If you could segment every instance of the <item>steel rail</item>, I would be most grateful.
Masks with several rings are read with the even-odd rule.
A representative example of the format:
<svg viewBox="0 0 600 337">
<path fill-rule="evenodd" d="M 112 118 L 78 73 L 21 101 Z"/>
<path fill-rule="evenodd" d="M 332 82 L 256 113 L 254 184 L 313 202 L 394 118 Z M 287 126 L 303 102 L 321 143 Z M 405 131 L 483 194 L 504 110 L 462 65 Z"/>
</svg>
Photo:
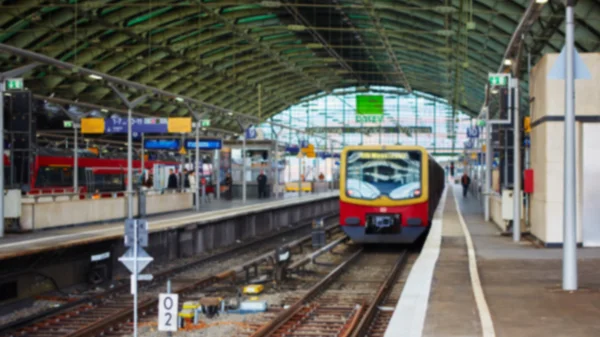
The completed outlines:
<svg viewBox="0 0 600 337">
<path fill-rule="evenodd" d="M 267 324 L 251 335 L 251 337 L 265 337 L 270 336 L 291 319 L 295 315 L 301 311 L 305 306 L 309 302 L 339 276 L 344 269 L 355 260 L 364 250 L 361 248 L 328 274 L 316 284 L 303 296 L 287 309 L 279 314 Z M 392 269 L 388 274 L 373 299 L 368 305 L 366 311 L 363 305 L 354 313 L 349 325 L 342 332 L 340 336 L 347 337 L 357 337 L 368 328 L 374 317 L 377 311 L 377 306 L 386 296 L 396 280 L 399 273 L 403 268 L 406 262 L 408 254 L 406 249 L 394 265 Z"/>
<path fill-rule="evenodd" d="M 325 277 L 312 287 L 310 289 L 305 295 L 267 324 L 263 326 L 250 337 L 264 337 L 269 336 L 275 332 L 279 327 L 285 323 L 298 312 L 303 308 L 305 303 L 309 301 L 320 292 L 338 276 L 348 266 L 357 259 L 363 251 L 363 248 L 362 248 L 353 254 L 341 264 L 334 269 Z"/>
<path fill-rule="evenodd" d="M 406 249 L 399 258 L 398 260 L 384 282 L 380 287 L 374 299 L 363 314 L 358 322 L 349 329 L 350 333 L 347 337 L 355 337 L 364 336 L 376 316 L 380 303 L 384 301 L 386 297 L 392 289 L 397 278 L 405 266 L 409 255 Z"/>
<path fill-rule="evenodd" d="M 85 327 L 70 334 L 64 337 L 88 337 L 92 336 L 103 335 L 107 329 L 131 318 L 133 312 L 133 308 L 126 308 L 100 321 L 92 323 Z M 203 278 L 196 282 L 185 285 L 173 291 L 174 293 L 183 294 L 191 292 L 202 287 L 206 287 L 221 281 L 235 278 L 238 270 L 242 270 L 246 267 L 250 266 L 255 262 L 251 261 L 215 275 L 211 275 Z M 139 304 L 138 307 L 139 312 L 144 313 L 158 308 L 158 298 L 151 298 Z M 299 244 L 310 239 L 312 235 L 307 235 L 303 240 L 295 240 Z M 274 252 L 270 252 L 264 255 L 272 256 Z M 334 225 L 327 228 L 335 228 L 337 225 Z M 315 293 L 319 289 L 314 289 Z"/>
<path fill-rule="evenodd" d="M 68 313 L 68 311 L 80 307 L 99 304 L 104 299 L 124 292 L 128 292 L 130 287 L 130 283 L 124 283 L 102 293 L 82 298 L 76 301 L 70 302 L 55 309 L 53 309 L 9 323 L 0 326 L 0 330 L 5 335 L 11 336 L 11 332 L 16 332 L 30 325 L 34 325 L 39 322 L 50 319 L 58 315 Z M 226 257 L 231 254 L 241 250 L 246 249 L 279 236 L 288 234 L 306 227 L 311 224 L 305 222 L 283 231 L 249 241 L 243 245 L 231 247 L 220 252 L 182 265 L 169 268 L 155 274 L 152 285 L 171 276 L 183 272 L 192 267 Z M 312 238 L 310 234 L 286 244 L 290 247 L 300 245 Z M 326 231 L 331 231 L 339 227 L 337 224 L 325 227 Z M 336 215 L 330 215 L 325 218 L 330 218 Z M 120 317 L 120 312 L 114 315 Z M 270 252 L 262 255 L 274 254 Z M 3 332 L 9 332 L 7 335 Z"/>
</svg>

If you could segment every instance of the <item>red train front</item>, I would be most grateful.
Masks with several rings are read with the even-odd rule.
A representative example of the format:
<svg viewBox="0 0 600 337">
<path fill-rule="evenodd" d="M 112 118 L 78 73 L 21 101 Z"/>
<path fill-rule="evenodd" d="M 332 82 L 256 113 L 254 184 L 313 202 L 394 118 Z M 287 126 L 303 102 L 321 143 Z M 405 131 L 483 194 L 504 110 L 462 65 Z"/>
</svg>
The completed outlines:
<svg viewBox="0 0 600 337">
<path fill-rule="evenodd" d="M 351 146 L 344 149 L 341 156 L 340 181 L 340 224 L 345 233 L 355 242 L 364 243 L 412 243 L 427 231 L 444 188 L 444 171 L 428 154 L 424 148 L 416 146 Z"/>
</svg>

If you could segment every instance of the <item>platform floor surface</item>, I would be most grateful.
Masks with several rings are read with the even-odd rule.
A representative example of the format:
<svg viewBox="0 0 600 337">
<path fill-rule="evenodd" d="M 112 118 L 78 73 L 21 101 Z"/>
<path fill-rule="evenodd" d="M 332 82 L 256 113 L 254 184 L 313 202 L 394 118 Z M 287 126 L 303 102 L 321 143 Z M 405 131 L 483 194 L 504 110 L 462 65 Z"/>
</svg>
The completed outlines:
<svg viewBox="0 0 600 337">
<path fill-rule="evenodd" d="M 114 221 L 101 224 L 76 225 L 54 229 L 45 230 L 26 233 L 7 233 L 0 241 L 0 260 L 20 255 L 29 254 L 49 249 L 58 244 L 65 245 L 84 244 L 112 236 L 123 234 L 123 221 Z M 332 196 L 337 192 L 326 192 L 318 194 L 306 194 L 300 197 L 295 193 L 286 193 L 283 197 L 266 199 L 247 199 L 244 204 L 241 199 L 227 200 L 213 200 L 209 203 L 201 205 L 199 213 L 191 210 L 146 217 L 149 223 L 150 231 L 153 231 L 176 226 L 191 221 L 218 219 L 219 217 L 229 215 L 231 210 L 242 211 L 249 211 L 258 206 L 280 205 L 286 201 L 301 200 L 309 201 L 315 198 Z"/>
<path fill-rule="evenodd" d="M 579 337 L 600 336 L 600 248 L 578 248 L 579 285 L 581 289 L 572 293 L 561 290 L 562 274 L 562 249 L 540 248 L 524 238 L 520 243 L 513 243 L 512 237 L 501 236 L 498 227 L 484 221 L 480 201 L 472 197 L 463 198 L 460 186 L 456 185 L 449 188 L 443 218 L 441 249 L 434 274 L 422 336 L 482 336 L 483 332 L 469 271 L 466 238 L 460 226 L 454 198 L 457 197 L 463 217 L 472 239 L 476 254 L 478 271 L 484 296 L 492 319 L 495 335 L 511 337 L 518 336 L 560 336 Z"/>
</svg>

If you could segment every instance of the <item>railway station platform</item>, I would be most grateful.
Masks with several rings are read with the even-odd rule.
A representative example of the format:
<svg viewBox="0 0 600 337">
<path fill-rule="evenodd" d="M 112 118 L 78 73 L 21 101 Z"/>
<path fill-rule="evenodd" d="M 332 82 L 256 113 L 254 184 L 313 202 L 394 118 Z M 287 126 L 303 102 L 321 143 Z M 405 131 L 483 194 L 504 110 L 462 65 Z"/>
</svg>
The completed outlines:
<svg viewBox="0 0 600 337">
<path fill-rule="evenodd" d="M 215 249 L 222 248 L 269 233 L 309 222 L 317 218 L 333 216 L 337 214 L 338 206 L 338 191 L 301 195 L 289 194 L 277 199 L 249 199 L 244 203 L 240 200 L 214 200 L 208 204 L 203 204 L 200 212 L 188 211 L 148 217 L 149 237 L 148 247 L 144 248 L 154 259 L 154 263 L 165 262 L 197 255 Z M 6 273 L 16 274 L 19 292 L 25 296 L 35 288 L 36 276 L 24 275 L 34 270 L 47 278 L 53 278 L 58 286 L 62 287 L 85 281 L 91 269 L 101 267 L 105 278 L 111 279 L 112 275 L 127 272 L 118 259 L 127 249 L 123 244 L 124 223 L 120 221 L 94 225 L 74 226 L 21 234 L 10 234 L 0 240 L 0 271 L 0 277 L 6 280 Z"/>
<path fill-rule="evenodd" d="M 419 258 L 412 269 L 385 336 L 572 336 L 597 336 L 600 332 L 600 290 L 600 248 L 578 248 L 579 290 L 572 292 L 562 291 L 562 249 L 544 248 L 525 237 L 518 243 L 514 243 L 511 237 L 501 236 L 497 226 L 484 221 L 482 208 L 478 200 L 472 197 L 463 198 L 460 185 L 449 186 L 446 192 L 445 202 L 440 204 L 429 236 Z"/>
</svg>

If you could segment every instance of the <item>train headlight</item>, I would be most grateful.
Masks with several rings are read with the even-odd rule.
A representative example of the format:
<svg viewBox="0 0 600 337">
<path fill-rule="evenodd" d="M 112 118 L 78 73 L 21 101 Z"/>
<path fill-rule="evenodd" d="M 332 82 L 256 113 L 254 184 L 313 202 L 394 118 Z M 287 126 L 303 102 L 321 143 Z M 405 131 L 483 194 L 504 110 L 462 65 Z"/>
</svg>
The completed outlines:
<svg viewBox="0 0 600 337">
<path fill-rule="evenodd" d="M 352 189 L 348 189 L 348 195 L 352 197 L 359 198 L 357 197 L 362 197 L 362 195 L 359 191 Z"/>
</svg>

